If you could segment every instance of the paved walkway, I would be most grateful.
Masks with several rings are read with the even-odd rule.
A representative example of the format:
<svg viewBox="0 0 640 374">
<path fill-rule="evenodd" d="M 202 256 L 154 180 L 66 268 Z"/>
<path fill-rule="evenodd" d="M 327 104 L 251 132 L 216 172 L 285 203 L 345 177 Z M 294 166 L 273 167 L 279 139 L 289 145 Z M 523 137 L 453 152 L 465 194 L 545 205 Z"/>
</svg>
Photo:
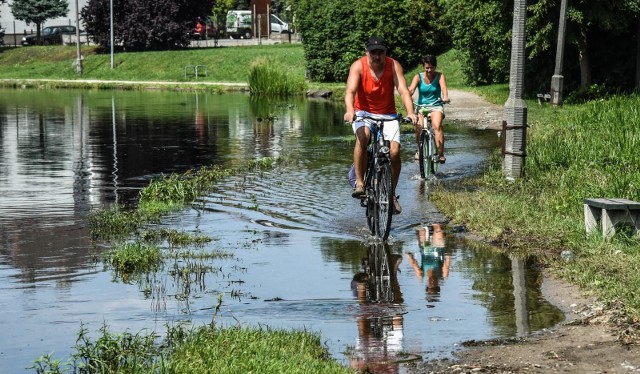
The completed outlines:
<svg viewBox="0 0 640 374">
<path fill-rule="evenodd" d="M 161 85 L 200 85 L 217 86 L 240 87 L 248 87 L 248 83 L 234 82 L 218 82 L 196 81 L 135 81 L 113 80 L 103 80 L 81 79 L 73 80 L 51 79 L 0 79 L 0 82 L 7 83 L 45 83 L 50 82 L 76 84 L 82 83 L 89 84 L 102 84 L 125 85 L 144 85 L 148 86 Z"/>
</svg>

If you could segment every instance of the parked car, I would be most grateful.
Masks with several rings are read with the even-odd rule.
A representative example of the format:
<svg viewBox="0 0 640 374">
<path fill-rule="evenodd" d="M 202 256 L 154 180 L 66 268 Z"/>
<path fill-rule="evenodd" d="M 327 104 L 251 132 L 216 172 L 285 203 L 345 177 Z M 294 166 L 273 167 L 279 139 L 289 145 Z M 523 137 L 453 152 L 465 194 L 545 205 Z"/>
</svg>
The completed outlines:
<svg viewBox="0 0 640 374">
<path fill-rule="evenodd" d="M 218 31 L 216 27 L 214 22 L 208 17 L 204 19 L 198 19 L 194 27 L 190 32 L 190 37 L 195 40 L 206 39 L 216 39 L 218 36 Z"/>
<path fill-rule="evenodd" d="M 41 38 L 40 42 L 45 45 L 58 44 L 63 44 L 62 36 L 70 34 L 76 34 L 76 27 L 68 25 L 62 25 L 60 26 L 50 26 L 46 27 L 41 30 Z M 21 43 L 24 46 L 34 45 L 38 44 L 37 34 L 31 34 L 23 37 Z"/>
</svg>

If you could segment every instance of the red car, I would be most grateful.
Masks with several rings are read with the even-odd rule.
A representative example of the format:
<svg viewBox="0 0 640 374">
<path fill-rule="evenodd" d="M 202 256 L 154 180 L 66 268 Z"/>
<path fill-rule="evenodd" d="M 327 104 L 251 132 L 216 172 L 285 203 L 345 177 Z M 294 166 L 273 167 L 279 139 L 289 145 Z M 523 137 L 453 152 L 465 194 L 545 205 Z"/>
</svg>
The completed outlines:
<svg viewBox="0 0 640 374">
<path fill-rule="evenodd" d="M 191 30 L 190 35 L 192 39 L 200 40 L 203 39 L 217 39 L 218 35 L 218 31 L 213 21 L 208 17 L 204 19 L 199 18 L 196 23 L 195 27 Z"/>
</svg>

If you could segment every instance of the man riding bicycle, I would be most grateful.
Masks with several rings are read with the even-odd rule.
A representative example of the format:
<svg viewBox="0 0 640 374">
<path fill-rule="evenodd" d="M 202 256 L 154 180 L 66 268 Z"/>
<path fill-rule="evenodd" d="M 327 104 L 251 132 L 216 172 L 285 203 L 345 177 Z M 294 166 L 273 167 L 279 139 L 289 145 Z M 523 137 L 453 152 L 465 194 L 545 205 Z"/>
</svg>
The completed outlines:
<svg viewBox="0 0 640 374">
<path fill-rule="evenodd" d="M 432 126 L 434 131 L 436 147 L 438 151 L 438 163 L 445 163 L 446 159 L 444 155 L 444 136 L 442 128 L 442 122 L 445 117 L 443 103 L 449 103 L 448 90 L 444 74 L 436 71 L 437 61 L 435 56 L 427 54 L 422 57 L 424 72 L 415 75 L 409 88 L 410 94 L 413 95 L 414 91 L 418 88 L 419 95 L 417 105 L 426 105 L 425 109 L 421 111 L 419 124 L 422 124 L 425 116 L 431 113 Z M 416 143 L 419 144 L 420 133 L 423 127 L 416 126 Z M 414 157 L 418 160 L 418 151 Z"/>
<path fill-rule="evenodd" d="M 367 149 L 371 132 L 369 128 L 364 121 L 354 121 L 355 115 L 386 118 L 396 115 L 394 95 L 394 87 L 398 92 L 411 122 L 417 124 L 417 118 L 413 110 L 413 103 L 403 73 L 402 66 L 395 60 L 386 56 L 387 48 L 385 39 L 373 36 L 366 43 L 366 56 L 357 60 L 351 65 L 345 93 L 345 101 L 346 111 L 343 119 L 351 124 L 356 138 L 353 157 L 355 166 L 356 184 L 351 197 L 361 198 L 365 195 L 364 176 L 367 163 Z M 384 129 L 384 138 L 391 141 L 390 153 L 393 177 L 393 190 L 395 191 L 399 178 L 401 168 L 400 149 L 400 134 L 398 121 L 386 122 Z M 402 212 L 394 191 L 394 214 Z"/>
</svg>

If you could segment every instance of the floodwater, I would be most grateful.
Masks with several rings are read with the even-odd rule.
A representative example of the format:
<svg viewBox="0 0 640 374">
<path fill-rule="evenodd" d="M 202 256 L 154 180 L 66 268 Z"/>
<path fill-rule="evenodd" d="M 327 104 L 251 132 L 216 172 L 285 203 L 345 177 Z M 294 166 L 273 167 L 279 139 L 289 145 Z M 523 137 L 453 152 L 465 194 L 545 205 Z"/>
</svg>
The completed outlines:
<svg viewBox="0 0 640 374">
<path fill-rule="evenodd" d="M 465 239 L 459 227 L 444 225 L 444 237 L 426 237 L 424 228 L 445 220 L 429 201 L 429 192 L 439 183 L 455 185 L 460 178 L 480 172 L 488 155 L 498 146 L 495 133 L 450 126 L 446 130 L 447 160 L 436 180 L 420 181 L 412 135 L 403 136 L 403 167 L 398 189 L 404 212 L 394 217 L 388 250 L 393 270 L 390 287 L 394 297 L 381 300 L 366 292 L 363 261 L 375 245 L 367 233 L 364 209 L 351 196 L 347 177 L 352 149 L 350 126 L 342 125 L 342 108 L 320 100 L 253 100 L 244 94 L 211 94 L 180 92 L 143 92 L 0 90 L 0 355 L 0 372 L 21 372 L 43 353 L 67 360 L 82 325 L 95 338 L 104 323 L 114 332 L 153 330 L 163 335 L 167 325 L 187 320 L 197 325 L 214 321 L 220 325 L 244 325 L 304 329 L 318 332 L 334 358 L 346 365 L 375 367 L 376 372 L 403 372 L 398 360 L 449 357 L 465 341 L 522 335 L 554 325 L 564 318 L 560 311 L 541 298 L 542 277 L 532 260 L 511 259 Z M 170 260 L 161 269 L 124 283 L 99 261 L 105 246 L 91 241 L 86 219 L 90 209 L 120 204 L 135 204 L 138 191 L 156 176 L 214 164 L 233 168 L 258 157 L 290 157 L 297 162 L 272 172 L 251 172 L 225 179 L 209 194 L 183 210 L 166 217 L 158 226 L 212 237 L 214 241 L 197 250 L 230 252 L 231 258 Z"/>
</svg>

